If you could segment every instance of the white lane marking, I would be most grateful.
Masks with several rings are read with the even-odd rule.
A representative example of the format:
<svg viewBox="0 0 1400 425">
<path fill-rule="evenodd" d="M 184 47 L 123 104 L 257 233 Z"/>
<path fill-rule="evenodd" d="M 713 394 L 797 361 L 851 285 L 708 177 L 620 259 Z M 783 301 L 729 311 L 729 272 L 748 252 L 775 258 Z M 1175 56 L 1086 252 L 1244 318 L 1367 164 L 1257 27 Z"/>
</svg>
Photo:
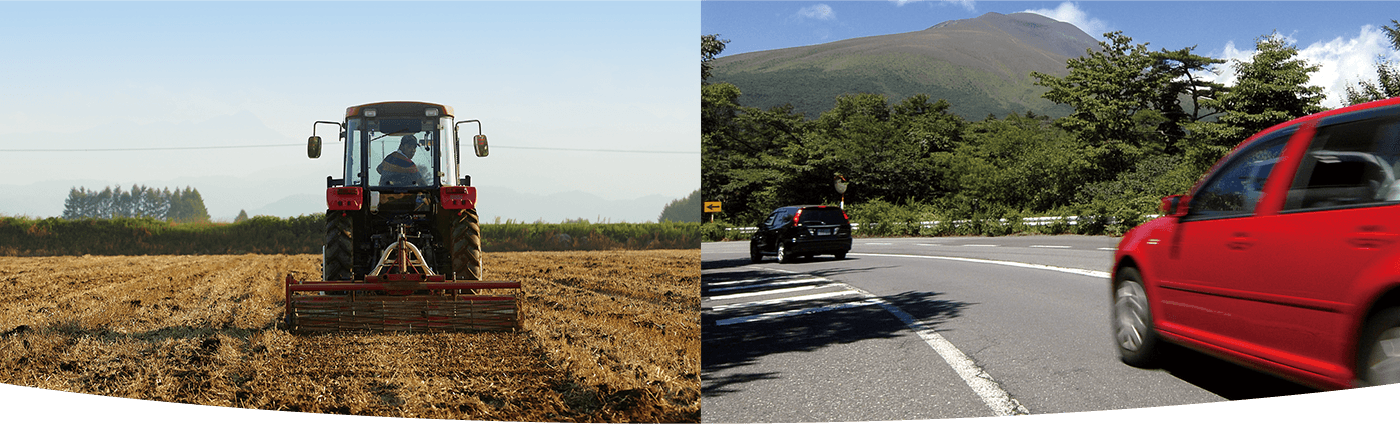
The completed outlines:
<svg viewBox="0 0 1400 425">
<path fill-rule="evenodd" d="M 881 303 L 878 299 L 866 299 L 864 300 L 856 301 L 795 310 L 791 310 L 765 313 L 756 315 L 746 316 L 724 319 L 715 321 L 717 326 L 723 326 L 786 317 L 809 314 L 844 309 L 864 306 Z M 853 293 L 856 291 L 849 291 Z"/>
<path fill-rule="evenodd" d="M 919 243 L 915 245 L 924 246 L 944 246 L 941 244 L 933 244 Z"/>
<path fill-rule="evenodd" d="M 997 416 L 1027 415 L 1031 412 L 1013 398 L 983 369 L 976 365 L 975 361 L 946 340 L 926 323 L 915 320 L 913 316 L 879 298 L 875 298 L 882 307 L 902 321 L 942 357 Z"/>
<path fill-rule="evenodd" d="M 771 295 L 775 294 L 793 292 L 822 289 L 846 286 L 839 284 L 812 285 L 771 290 L 736 294 L 712 296 L 705 299 L 710 301 L 717 300 L 730 299 L 751 297 Z"/>
<path fill-rule="evenodd" d="M 996 247 L 999 245 L 987 244 L 966 244 L 961 246 L 965 247 Z"/>
<path fill-rule="evenodd" d="M 711 307 L 711 311 L 720 311 L 737 308 L 743 308 L 756 306 L 781 304 L 799 301 L 804 301 L 850 295 L 858 294 L 860 292 L 853 290 L 848 290 L 791 297 L 767 300 L 722 305 Z"/>
<path fill-rule="evenodd" d="M 811 308 L 790 310 L 715 320 L 715 326 L 728 326 L 732 324 L 755 322 L 783 317 L 796 316 L 871 305 L 878 305 L 902 322 L 930 347 L 953 369 L 993 413 L 1002 417 L 1011 417 L 1015 415 L 1029 415 L 1030 411 L 1006 391 L 1001 389 L 1001 385 L 974 361 L 924 322 L 919 322 L 907 313 L 881 298 L 860 288 L 852 291 L 832 292 L 755 302 L 737 303 L 730 305 L 716 306 L 710 310 L 720 310 L 750 306 L 825 298 L 830 296 L 859 294 L 865 297 L 861 301 L 845 302 Z M 849 285 L 836 283 L 842 287 Z"/>
<path fill-rule="evenodd" d="M 1064 267 L 1007 261 L 956 257 L 935 256 L 925 255 L 895 254 L 851 253 L 851 255 L 917 258 L 958 261 L 1009 266 L 1054 271 L 1103 278 L 1110 278 L 1109 272 Z"/>
<path fill-rule="evenodd" d="M 808 278 L 806 279 L 795 279 L 791 280 L 771 279 L 764 283 L 732 287 L 716 287 L 714 286 L 729 285 L 734 284 L 730 282 L 711 283 L 706 289 L 710 292 L 723 292 L 750 289 L 794 284 L 818 282 L 827 282 L 830 280 L 823 278 Z"/>
<path fill-rule="evenodd" d="M 1097 248 L 1098 250 L 1109 251 L 1116 251 L 1116 248 L 1108 247 L 1104 247 L 1106 248 Z"/>
<path fill-rule="evenodd" d="M 1062 249 L 1071 248 L 1071 246 L 1055 245 L 1031 245 L 1028 247 L 1033 248 L 1041 248 Z"/>
<path fill-rule="evenodd" d="M 892 245 L 892 243 L 864 243 L 864 245 Z"/>
</svg>

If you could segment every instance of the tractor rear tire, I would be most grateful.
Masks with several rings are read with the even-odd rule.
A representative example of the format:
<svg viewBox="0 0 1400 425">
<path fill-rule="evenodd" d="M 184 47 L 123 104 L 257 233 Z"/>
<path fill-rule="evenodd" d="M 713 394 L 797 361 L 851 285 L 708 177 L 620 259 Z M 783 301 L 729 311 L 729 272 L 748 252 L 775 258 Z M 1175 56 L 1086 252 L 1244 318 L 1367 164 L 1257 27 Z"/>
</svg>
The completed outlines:
<svg viewBox="0 0 1400 425">
<path fill-rule="evenodd" d="M 458 218 L 454 224 L 452 231 L 452 260 L 454 280 L 482 280 L 483 273 L 482 266 L 481 231 L 480 230 L 478 213 L 473 209 L 466 209 Z"/>
<path fill-rule="evenodd" d="M 326 228 L 323 279 L 327 281 L 348 281 L 353 280 L 353 255 L 352 246 L 353 218 L 348 215 L 338 211 L 331 211 L 326 214 Z"/>
</svg>

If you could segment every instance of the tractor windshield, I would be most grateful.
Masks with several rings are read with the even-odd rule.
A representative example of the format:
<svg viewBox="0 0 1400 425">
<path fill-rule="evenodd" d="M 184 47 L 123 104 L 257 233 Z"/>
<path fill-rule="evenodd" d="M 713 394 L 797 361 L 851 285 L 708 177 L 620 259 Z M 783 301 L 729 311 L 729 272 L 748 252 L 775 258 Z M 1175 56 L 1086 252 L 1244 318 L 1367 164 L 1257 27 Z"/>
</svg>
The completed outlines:
<svg viewBox="0 0 1400 425">
<path fill-rule="evenodd" d="M 347 185 L 366 185 L 371 187 L 411 189 L 435 187 L 437 171 L 435 167 L 439 134 L 436 119 L 404 118 L 352 118 L 347 123 L 347 154 L 346 167 Z"/>
</svg>

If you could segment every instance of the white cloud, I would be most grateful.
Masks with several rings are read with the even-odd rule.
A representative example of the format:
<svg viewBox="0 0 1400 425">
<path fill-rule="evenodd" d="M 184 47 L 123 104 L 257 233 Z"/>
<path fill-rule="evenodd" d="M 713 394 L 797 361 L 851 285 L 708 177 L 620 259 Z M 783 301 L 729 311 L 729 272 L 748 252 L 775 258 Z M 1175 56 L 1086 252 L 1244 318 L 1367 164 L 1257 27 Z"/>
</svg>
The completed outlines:
<svg viewBox="0 0 1400 425">
<path fill-rule="evenodd" d="M 797 17 L 804 18 L 822 20 L 835 20 L 835 13 L 829 5 L 823 4 L 818 4 L 816 5 L 802 8 L 797 13 Z"/>
<path fill-rule="evenodd" d="M 1375 63 L 1379 54 L 1384 60 L 1400 61 L 1400 52 L 1391 50 L 1389 40 L 1379 28 L 1366 24 L 1356 37 L 1346 39 L 1339 37 L 1329 41 L 1317 41 L 1305 47 L 1299 47 L 1298 57 L 1310 64 L 1320 66 L 1318 70 L 1310 74 L 1309 85 L 1323 87 L 1326 97 L 1321 105 L 1330 109 L 1345 105 L 1345 88 L 1362 80 L 1376 80 Z M 1227 43 L 1219 57 L 1231 61 L 1219 67 L 1221 74 L 1212 79 L 1227 85 L 1233 85 L 1237 79 L 1232 65 L 1237 61 L 1251 61 L 1256 50 L 1240 50 L 1232 41 Z M 1297 46 L 1297 39 L 1285 36 L 1285 40 Z"/>
<path fill-rule="evenodd" d="M 1101 20 L 1094 18 L 1090 18 L 1087 13 L 1080 9 L 1076 3 L 1070 2 L 1064 2 L 1053 9 L 1044 9 L 1026 10 L 1022 12 L 1039 14 L 1056 20 L 1072 24 L 1096 39 L 1101 39 L 1103 33 L 1109 32 L 1107 24 Z"/>
</svg>

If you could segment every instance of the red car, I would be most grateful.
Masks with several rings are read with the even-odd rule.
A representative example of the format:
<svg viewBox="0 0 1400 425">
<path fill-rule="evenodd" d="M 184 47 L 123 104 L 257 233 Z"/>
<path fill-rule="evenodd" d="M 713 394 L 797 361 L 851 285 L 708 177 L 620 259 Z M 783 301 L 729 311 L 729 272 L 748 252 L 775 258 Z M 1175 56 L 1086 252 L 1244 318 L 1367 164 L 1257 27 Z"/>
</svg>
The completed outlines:
<svg viewBox="0 0 1400 425">
<path fill-rule="evenodd" d="M 1400 97 L 1310 115 L 1277 125 L 1247 139 L 1218 163 L 1188 194 L 1163 198 L 1163 216 L 1130 230 L 1119 243 L 1112 274 L 1113 332 L 1122 360 L 1131 366 L 1151 367 L 1165 344 L 1180 345 L 1324 390 L 1400 382 L 1400 182 L 1395 181 L 1400 163 Z"/>
</svg>

